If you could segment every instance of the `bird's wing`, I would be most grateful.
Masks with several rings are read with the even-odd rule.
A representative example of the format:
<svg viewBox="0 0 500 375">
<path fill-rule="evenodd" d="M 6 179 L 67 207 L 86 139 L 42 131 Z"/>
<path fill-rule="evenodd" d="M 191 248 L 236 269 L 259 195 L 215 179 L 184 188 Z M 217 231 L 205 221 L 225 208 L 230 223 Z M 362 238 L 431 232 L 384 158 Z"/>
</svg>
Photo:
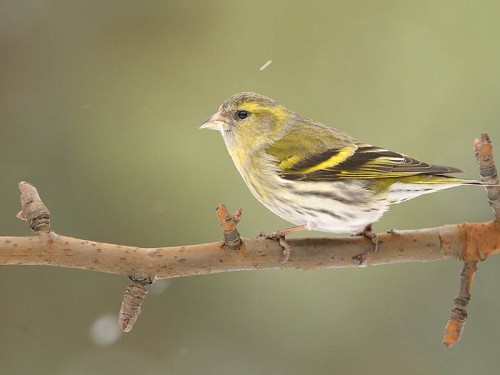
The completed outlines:
<svg viewBox="0 0 500 375">
<path fill-rule="evenodd" d="M 278 168 L 284 178 L 290 180 L 317 180 L 330 181 L 353 178 L 360 179 L 372 179 L 406 177 L 420 174 L 431 175 L 440 175 L 448 173 L 459 173 L 464 171 L 456 168 L 425 163 L 402 154 L 366 144 L 351 144 L 334 148 L 329 148 L 325 150 L 317 150 L 305 155 L 303 150 L 295 154 L 293 149 L 288 150 L 288 154 L 281 149 L 279 153 L 272 149 L 268 150 L 269 154 L 277 158 Z"/>
</svg>

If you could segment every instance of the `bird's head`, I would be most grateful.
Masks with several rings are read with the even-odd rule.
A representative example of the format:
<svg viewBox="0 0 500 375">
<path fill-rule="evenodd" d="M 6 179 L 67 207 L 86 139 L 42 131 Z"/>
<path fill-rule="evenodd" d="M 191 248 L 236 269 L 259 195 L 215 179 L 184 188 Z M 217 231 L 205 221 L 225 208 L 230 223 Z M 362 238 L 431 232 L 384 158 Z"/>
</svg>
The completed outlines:
<svg viewBox="0 0 500 375">
<path fill-rule="evenodd" d="M 235 94 L 229 98 L 220 106 L 219 111 L 202 124 L 200 128 L 207 129 L 219 130 L 222 134 L 226 144 L 229 150 L 234 147 L 242 147 L 255 150 L 265 147 L 274 140 L 279 138 L 283 125 L 291 115 L 291 112 L 273 100 L 264 96 L 255 93 L 247 92 L 244 92 Z"/>
</svg>

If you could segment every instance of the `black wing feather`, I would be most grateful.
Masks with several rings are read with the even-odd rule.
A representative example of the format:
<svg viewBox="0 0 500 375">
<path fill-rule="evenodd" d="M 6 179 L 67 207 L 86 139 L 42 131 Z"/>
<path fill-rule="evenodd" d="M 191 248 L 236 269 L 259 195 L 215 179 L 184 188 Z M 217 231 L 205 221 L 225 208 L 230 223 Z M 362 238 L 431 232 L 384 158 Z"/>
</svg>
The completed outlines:
<svg viewBox="0 0 500 375">
<path fill-rule="evenodd" d="M 426 163 L 399 153 L 383 149 L 369 145 L 362 145 L 350 156 L 341 162 L 323 169 L 307 173 L 301 173 L 300 170 L 306 170 L 325 161 L 339 153 L 340 149 L 330 149 L 314 155 L 303 160 L 283 172 L 283 178 L 290 180 L 295 180 L 312 181 L 316 180 L 331 181 L 350 178 L 365 179 L 404 177 L 415 175 L 439 175 L 451 173 L 459 173 L 464 172 L 457 168 Z"/>
</svg>

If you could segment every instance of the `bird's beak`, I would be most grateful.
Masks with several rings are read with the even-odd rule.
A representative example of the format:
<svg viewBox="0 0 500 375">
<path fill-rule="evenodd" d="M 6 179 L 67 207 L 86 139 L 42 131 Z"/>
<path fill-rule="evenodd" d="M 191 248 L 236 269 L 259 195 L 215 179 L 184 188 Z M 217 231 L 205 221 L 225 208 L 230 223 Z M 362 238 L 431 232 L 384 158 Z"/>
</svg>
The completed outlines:
<svg viewBox="0 0 500 375">
<path fill-rule="evenodd" d="M 200 129 L 207 129 L 218 130 L 222 132 L 224 130 L 230 130 L 231 128 L 231 122 L 224 111 L 220 110 L 220 111 L 216 113 L 206 120 L 200 127 Z"/>
</svg>

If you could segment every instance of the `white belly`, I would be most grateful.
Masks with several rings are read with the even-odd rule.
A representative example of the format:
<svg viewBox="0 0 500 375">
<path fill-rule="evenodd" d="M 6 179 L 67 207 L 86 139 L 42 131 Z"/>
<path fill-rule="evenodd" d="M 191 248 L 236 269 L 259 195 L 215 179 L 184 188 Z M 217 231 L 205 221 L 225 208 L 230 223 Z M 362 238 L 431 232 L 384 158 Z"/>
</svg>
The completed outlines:
<svg viewBox="0 0 500 375">
<path fill-rule="evenodd" d="M 314 182 L 301 182 L 301 189 L 294 188 L 295 182 L 286 181 L 289 189 L 279 188 L 278 183 L 274 188 L 270 187 L 264 192 L 258 192 L 249 185 L 251 191 L 267 208 L 282 218 L 296 225 L 306 225 L 308 229 L 336 233 L 352 233 L 362 230 L 366 225 L 376 222 L 388 208 L 388 205 L 381 201 L 363 188 L 362 184 L 357 185 L 351 183 L 347 185 L 343 182 L 333 182 L 318 190 L 318 184 Z"/>
</svg>

